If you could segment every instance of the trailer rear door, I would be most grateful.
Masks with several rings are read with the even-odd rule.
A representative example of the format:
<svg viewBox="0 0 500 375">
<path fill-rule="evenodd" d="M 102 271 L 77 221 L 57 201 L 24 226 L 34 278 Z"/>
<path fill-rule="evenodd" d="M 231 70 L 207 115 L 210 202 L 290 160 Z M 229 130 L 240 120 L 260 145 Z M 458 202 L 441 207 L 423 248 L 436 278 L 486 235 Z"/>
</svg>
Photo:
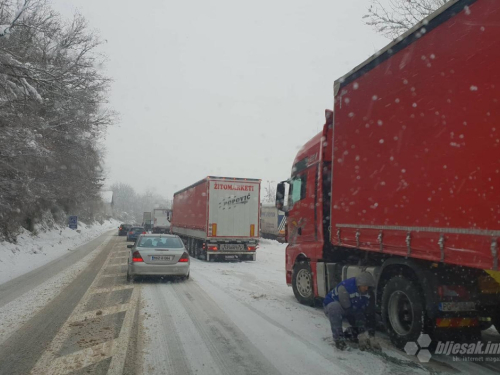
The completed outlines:
<svg viewBox="0 0 500 375">
<path fill-rule="evenodd" d="M 209 214 L 208 231 L 207 236 L 212 237 L 237 238 L 247 238 L 249 237 L 258 238 L 259 234 L 259 213 L 260 191 L 260 180 L 210 180 L 209 185 Z"/>
</svg>

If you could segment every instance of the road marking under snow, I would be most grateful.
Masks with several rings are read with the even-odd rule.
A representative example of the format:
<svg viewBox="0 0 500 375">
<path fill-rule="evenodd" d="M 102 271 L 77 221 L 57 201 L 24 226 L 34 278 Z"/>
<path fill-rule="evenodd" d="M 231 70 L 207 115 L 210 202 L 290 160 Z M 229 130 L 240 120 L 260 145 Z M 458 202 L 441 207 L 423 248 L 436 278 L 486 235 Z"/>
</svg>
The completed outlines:
<svg viewBox="0 0 500 375">
<path fill-rule="evenodd" d="M 107 374 L 121 374 L 124 368 L 126 352 L 130 337 L 139 298 L 140 290 L 128 284 L 118 285 L 103 288 L 98 286 L 104 279 L 108 279 L 112 276 L 126 278 L 124 273 L 117 273 L 107 274 L 106 269 L 113 260 L 112 266 L 123 265 L 114 263 L 116 259 L 116 253 L 121 252 L 123 243 L 119 242 L 114 245 L 93 282 L 82 298 L 78 305 L 63 325 L 50 345 L 33 368 L 31 374 L 66 374 L 71 372 L 102 361 L 112 356 L 112 359 Z M 78 323 L 87 322 L 92 319 L 109 317 L 121 313 L 126 313 L 120 328 L 118 337 L 62 356 L 57 355 L 63 348 L 71 334 L 73 327 L 78 326 Z M 131 298 L 127 303 L 86 311 L 86 307 L 96 294 L 109 293 L 127 289 L 132 289 Z"/>
</svg>

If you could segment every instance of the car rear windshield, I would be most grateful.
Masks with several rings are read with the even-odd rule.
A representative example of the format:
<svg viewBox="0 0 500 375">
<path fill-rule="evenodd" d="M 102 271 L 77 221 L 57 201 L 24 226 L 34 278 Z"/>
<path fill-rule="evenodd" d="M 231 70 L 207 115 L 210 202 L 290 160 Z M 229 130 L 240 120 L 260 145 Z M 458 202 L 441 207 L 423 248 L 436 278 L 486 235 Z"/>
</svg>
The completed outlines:
<svg viewBox="0 0 500 375">
<path fill-rule="evenodd" d="M 135 228 L 131 228 L 131 231 L 137 232 L 141 232 L 144 231 L 144 228 L 140 227 L 133 227 Z"/>
<path fill-rule="evenodd" d="M 179 238 L 173 237 L 150 237 L 144 236 L 146 237 L 142 237 L 138 246 L 138 247 L 157 248 L 183 248 L 183 243 Z"/>
</svg>

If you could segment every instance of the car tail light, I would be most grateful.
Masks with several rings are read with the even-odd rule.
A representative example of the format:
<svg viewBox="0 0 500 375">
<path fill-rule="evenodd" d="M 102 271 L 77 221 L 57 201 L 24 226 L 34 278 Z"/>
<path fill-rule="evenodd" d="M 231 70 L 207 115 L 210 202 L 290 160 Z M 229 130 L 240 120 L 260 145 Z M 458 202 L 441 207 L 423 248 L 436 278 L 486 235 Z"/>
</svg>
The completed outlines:
<svg viewBox="0 0 500 375">
<path fill-rule="evenodd" d="M 189 257 L 188 253 L 184 252 L 181 258 L 180 258 L 178 262 L 187 262 L 189 261 Z"/>
<path fill-rule="evenodd" d="M 217 245 L 209 245 L 207 249 L 211 251 L 217 251 L 218 249 Z"/>
<path fill-rule="evenodd" d="M 139 252 L 140 251 L 135 251 L 132 256 L 132 261 L 135 262 L 144 262 L 143 258 L 142 257 Z"/>
<path fill-rule="evenodd" d="M 250 251 L 256 251 L 257 247 L 258 246 L 247 246 L 247 250 Z"/>
<path fill-rule="evenodd" d="M 131 231 L 130 230 L 129 234 L 133 234 L 135 232 Z"/>
<path fill-rule="evenodd" d="M 120 227 L 119 230 L 122 230 L 124 228 Z"/>
<path fill-rule="evenodd" d="M 147 234 L 147 232 L 145 231 L 143 231 L 142 234 Z"/>
</svg>

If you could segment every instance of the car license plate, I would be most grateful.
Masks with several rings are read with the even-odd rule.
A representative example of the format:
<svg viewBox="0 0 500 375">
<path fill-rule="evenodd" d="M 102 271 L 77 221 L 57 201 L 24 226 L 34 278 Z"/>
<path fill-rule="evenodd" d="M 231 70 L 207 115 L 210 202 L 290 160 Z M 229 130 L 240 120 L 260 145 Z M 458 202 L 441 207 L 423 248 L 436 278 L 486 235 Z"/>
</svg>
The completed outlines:
<svg viewBox="0 0 500 375">
<path fill-rule="evenodd" d="M 239 259 L 238 255 L 225 255 L 225 259 L 228 260 L 235 260 Z"/>
<path fill-rule="evenodd" d="M 443 302 L 439 304 L 439 310 L 442 311 L 475 311 L 475 303 L 473 302 Z"/>
<path fill-rule="evenodd" d="M 151 259 L 154 261 L 171 261 L 173 258 L 173 256 L 151 256 Z"/>
<path fill-rule="evenodd" d="M 221 251 L 244 251 L 244 244 L 221 244 L 220 247 Z"/>
</svg>

